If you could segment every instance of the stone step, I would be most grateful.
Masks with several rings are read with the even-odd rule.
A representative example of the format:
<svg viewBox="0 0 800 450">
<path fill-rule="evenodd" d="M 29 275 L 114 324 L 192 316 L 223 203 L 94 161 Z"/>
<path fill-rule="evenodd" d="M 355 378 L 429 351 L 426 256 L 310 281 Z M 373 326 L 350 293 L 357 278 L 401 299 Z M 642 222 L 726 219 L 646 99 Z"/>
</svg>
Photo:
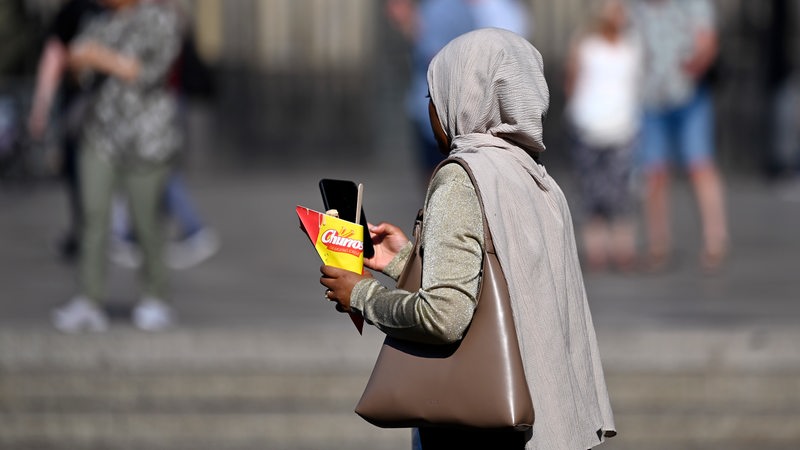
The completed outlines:
<svg viewBox="0 0 800 450">
<path fill-rule="evenodd" d="M 651 450 L 684 449 L 705 449 L 703 450 L 732 449 L 786 450 L 800 448 L 800 411 L 770 413 L 734 410 L 710 412 L 694 412 L 666 410 L 662 411 L 619 412 L 615 413 L 616 424 L 620 434 L 609 442 L 602 450 L 623 450 L 646 449 Z"/>
<path fill-rule="evenodd" d="M 351 412 L 369 373 L 365 371 L 329 373 L 225 373 L 201 371 L 160 372 L 4 372 L 0 373 L 0 448 L 27 449 L 129 449 L 152 448 L 179 449 L 217 449 L 408 448 L 408 430 L 377 430 Z M 620 436 L 609 441 L 606 449 L 695 449 L 740 448 L 779 449 L 800 448 L 800 374 L 697 373 L 608 373 L 608 381 Z"/>
<path fill-rule="evenodd" d="M 0 448 L 19 449 L 77 449 L 88 448 L 139 449 L 143 448 L 188 449 L 249 449 L 253 448 L 300 449 L 336 448 L 349 449 L 376 449 L 408 448 L 409 430 L 385 430 L 372 427 L 351 413 L 210 413 L 195 412 L 173 413 L 148 413 L 76 413 L 0 414 Z M 605 449 L 719 449 L 723 448 L 794 449 L 800 444 L 800 414 L 751 414 L 730 412 L 725 414 L 687 414 L 683 412 L 617 414 L 616 420 L 620 435 L 609 442 Z"/>
<path fill-rule="evenodd" d="M 72 373 L 7 373 L 0 375 L 0 412 L 114 412 L 169 412 L 174 413 L 199 411 L 216 412 L 224 411 L 241 412 L 350 411 L 368 379 L 368 373 L 311 374 L 295 373 L 200 373 L 192 372 L 176 373 Z"/>
<path fill-rule="evenodd" d="M 306 374 L 236 373 L 208 373 L 187 371 L 179 373 L 128 373 L 66 372 L 62 373 L 12 372 L 0 373 L 0 448 L 27 449 L 209 449 L 371 449 L 408 448 L 409 430 L 382 430 L 371 426 L 353 413 L 353 408 L 369 373 Z"/>
<path fill-rule="evenodd" d="M 800 413 L 800 373 L 635 373 L 612 372 L 607 375 L 608 390 L 612 395 L 612 403 L 616 412 L 641 411 L 669 411 L 693 413 L 723 412 L 746 412 L 750 414 Z"/>
<path fill-rule="evenodd" d="M 199 450 L 226 449 L 248 450 L 253 449 L 281 449 L 294 450 L 317 449 L 393 449 L 408 448 L 411 434 L 408 430 L 383 430 L 371 426 L 350 412 L 338 413 L 305 411 L 301 413 L 274 412 L 222 413 L 189 412 L 173 413 L 136 412 L 120 413 L 26 413 L 0 414 L 0 448 L 14 449 L 61 450 L 96 449 L 132 450 L 145 449 L 195 449 Z"/>
<path fill-rule="evenodd" d="M 353 406 L 368 379 L 368 370 L 349 373 L 228 373 L 189 372 L 155 373 L 101 373 L 67 372 L 63 373 L 7 372 L 0 374 L 0 411 L 91 411 L 96 408 L 105 411 L 176 411 L 191 410 L 201 407 L 213 410 L 263 410 L 290 411 L 310 408 L 335 410 Z M 800 374 L 707 374 L 617 373 L 608 373 L 607 380 L 615 411 L 657 411 L 664 410 L 693 412 L 732 411 L 794 412 L 800 410 Z"/>
<path fill-rule="evenodd" d="M 607 379 L 620 436 L 610 441 L 607 450 L 661 449 L 746 449 L 783 450 L 800 448 L 800 373 L 609 373 Z"/>
<path fill-rule="evenodd" d="M 346 318 L 335 322 L 308 320 L 300 326 L 291 321 L 277 319 L 262 326 L 181 328 L 164 333 L 146 334 L 128 327 L 118 326 L 103 334 L 63 335 L 47 328 L 0 326 L 0 370 L 18 371 L 37 370 L 43 372 L 84 371 L 135 371 L 200 370 L 219 371 L 227 368 L 234 371 L 250 370 L 263 372 L 288 371 L 309 373 L 323 371 L 359 370 L 368 371 L 372 368 L 384 336 L 371 326 L 360 337 Z M 715 373 L 800 373 L 800 329 L 795 326 L 766 327 L 616 328 L 598 330 L 604 368 L 616 372 Z"/>
</svg>

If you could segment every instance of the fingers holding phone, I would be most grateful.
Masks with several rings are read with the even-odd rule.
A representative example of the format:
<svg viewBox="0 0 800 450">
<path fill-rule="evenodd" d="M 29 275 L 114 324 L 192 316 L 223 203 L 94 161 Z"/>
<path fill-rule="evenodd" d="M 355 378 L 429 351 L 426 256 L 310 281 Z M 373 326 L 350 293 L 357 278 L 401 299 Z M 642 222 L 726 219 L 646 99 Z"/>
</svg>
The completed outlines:
<svg viewBox="0 0 800 450">
<path fill-rule="evenodd" d="M 348 221 L 360 223 L 364 228 L 364 258 L 372 258 L 374 254 L 372 243 L 367 232 L 367 220 L 359 201 L 359 189 L 357 184 L 352 181 L 346 180 L 322 179 L 319 183 L 319 187 L 321 192 L 324 206 L 326 210 L 337 209 L 340 218 Z"/>
<path fill-rule="evenodd" d="M 390 223 L 384 222 L 376 225 L 368 224 L 368 227 L 374 250 L 374 256 L 370 258 L 365 258 L 364 265 L 373 270 L 382 271 L 392 260 L 410 241 L 400 228 Z"/>
</svg>

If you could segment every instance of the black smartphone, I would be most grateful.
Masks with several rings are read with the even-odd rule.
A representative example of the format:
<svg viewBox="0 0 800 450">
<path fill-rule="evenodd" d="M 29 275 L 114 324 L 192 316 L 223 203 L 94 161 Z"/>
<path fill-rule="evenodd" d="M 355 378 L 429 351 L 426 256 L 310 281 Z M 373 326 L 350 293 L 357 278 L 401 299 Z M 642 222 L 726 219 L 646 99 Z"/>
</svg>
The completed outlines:
<svg viewBox="0 0 800 450">
<path fill-rule="evenodd" d="M 325 210 L 336 209 L 342 219 L 355 222 L 358 187 L 353 181 L 332 179 L 321 179 L 319 185 Z M 370 258 L 374 256 L 374 250 L 367 225 L 367 220 L 362 207 L 360 215 L 360 223 L 364 229 L 364 258 Z"/>
</svg>

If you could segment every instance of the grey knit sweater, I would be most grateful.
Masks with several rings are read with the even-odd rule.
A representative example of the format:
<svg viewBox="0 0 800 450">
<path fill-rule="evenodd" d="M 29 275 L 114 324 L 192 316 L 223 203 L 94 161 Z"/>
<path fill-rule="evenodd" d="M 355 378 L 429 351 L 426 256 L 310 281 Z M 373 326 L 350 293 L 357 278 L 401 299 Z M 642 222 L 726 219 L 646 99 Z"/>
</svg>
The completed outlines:
<svg viewBox="0 0 800 450">
<path fill-rule="evenodd" d="M 476 306 L 483 252 L 483 222 L 479 201 L 474 187 L 466 171 L 459 164 L 448 164 L 440 169 L 431 181 L 427 196 L 421 237 L 424 250 L 422 287 L 417 293 L 387 288 L 374 279 L 361 280 L 354 288 L 351 295 L 351 307 L 362 313 L 366 321 L 391 336 L 425 342 L 444 343 L 458 341 L 468 326 Z M 397 280 L 413 248 L 410 242 L 392 261 L 383 272 Z"/>
</svg>

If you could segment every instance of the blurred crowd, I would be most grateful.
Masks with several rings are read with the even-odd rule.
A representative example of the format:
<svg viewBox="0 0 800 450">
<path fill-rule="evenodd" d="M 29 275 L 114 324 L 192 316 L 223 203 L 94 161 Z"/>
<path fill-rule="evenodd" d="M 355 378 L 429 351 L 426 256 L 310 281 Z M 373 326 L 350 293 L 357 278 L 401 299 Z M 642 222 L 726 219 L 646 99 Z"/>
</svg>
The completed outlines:
<svg viewBox="0 0 800 450">
<path fill-rule="evenodd" d="M 567 72 L 568 117 L 573 135 L 573 153 L 580 183 L 585 215 L 583 230 L 585 259 L 591 269 L 602 269 L 610 262 L 625 271 L 635 266 L 634 226 L 631 216 L 633 197 L 630 190 L 632 172 L 637 168 L 643 179 L 642 203 L 646 230 L 646 248 L 643 263 L 648 270 L 661 270 L 668 264 L 672 248 L 668 194 L 671 170 L 674 165 L 686 170 L 697 200 L 702 226 L 703 246 L 700 251 L 701 265 L 708 270 L 716 270 L 727 255 L 728 237 L 722 180 L 715 163 L 714 118 L 709 79 L 717 54 L 718 44 L 713 3 L 708 0 L 677 1 L 667 0 L 648 0 L 627 4 L 617 0 L 596 3 L 593 21 L 575 38 Z"/>
<path fill-rule="evenodd" d="M 32 144 L 57 135 L 59 169 L 69 206 L 68 227 L 59 243 L 61 257 L 76 264 L 80 287 L 53 315 L 53 324 L 62 331 L 103 330 L 109 325 L 103 306 L 106 266 L 109 261 L 141 271 L 141 292 L 131 320 L 146 331 L 168 328 L 176 323 L 167 288 L 168 268 L 186 269 L 211 257 L 220 246 L 219 237 L 198 212 L 181 172 L 180 155 L 185 146 L 183 118 L 188 91 L 212 91 L 211 77 L 194 48 L 190 3 L 177 0 L 64 0 L 55 15 L 32 18 L 24 0 L 0 2 L 0 36 L 4 43 L 0 56 L 0 178 L 11 176 Z M 671 179 L 685 175 L 696 198 L 702 244 L 697 250 L 700 267 L 712 273 L 722 267 L 730 250 L 724 180 L 716 161 L 714 85 L 718 78 L 719 20 L 712 0 L 602 0 L 586 2 L 582 26 L 573 33 L 563 71 L 564 81 L 549 85 L 563 87 L 565 116 L 548 118 L 564 121 L 569 152 L 580 202 L 575 219 L 580 225 L 582 260 L 587 270 L 663 271 L 675 260 L 670 211 Z M 494 27 L 511 30 L 537 44 L 534 3 L 521 0 L 385 0 L 382 11 L 410 48 L 410 74 L 405 105 L 417 162 L 425 179 L 441 159 L 429 124 L 426 71 L 431 58 L 451 39 L 475 28 Z M 766 175 L 796 181 L 800 167 L 800 94 L 789 35 L 797 7 L 791 0 L 774 0 L 766 46 L 773 52 L 767 70 L 769 136 L 763 163 Z M 6 83 L 25 76 L 34 80 L 28 90 Z M 644 223 L 642 236 L 638 237 L 638 222 Z"/>
<path fill-rule="evenodd" d="M 170 328 L 176 321 L 167 290 L 167 266 L 177 269 L 189 268 L 213 255 L 220 244 L 217 236 L 198 215 L 176 164 L 184 141 L 180 125 L 182 88 L 186 77 L 185 61 L 193 54 L 187 14 L 179 2 L 124 0 L 65 0 L 48 26 L 44 27 L 42 50 L 38 60 L 25 131 L 29 141 L 41 141 L 51 124 L 51 116 L 58 116 L 61 127 L 58 141 L 60 170 L 68 200 L 69 226 L 59 244 L 61 257 L 77 264 L 78 292 L 52 313 L 53 326 L 65 332 L 106 330 L 109 322 L 104 308 L 106 268 L 109 260 L 139 270 L 141 283 L 139 299 L 132 313 L 132 322 L 140 329 L 152 331 Z M 170 220 L 174 234 L 166 237 L 164 219 Z"/>
<path fill-rule="evenodd" d="M 583 204 L 581 217 L 584 259 L 589 270 L 598 270 L 613 267 L 627 272 L 639 268 L 656 271 L 668 266 L 672 250 L 668 194 L 671 166 L 676 165 L 687 171 L 699 206 L 704 242 L 700 251 L 701 265 L 707 270 L 717 270 L 728 252 L 728 237 L 722 180 L 714 161 L 714 120 L 709 81 L 718 47 L 713 4 L 710 0 L 646 0 L 631 2 L 612 0 L 589 3 L 586 24 L 575 33 L 565 72 L 566 111 L 573 158 Z M 428 121 L 426 72 L 429 61 L 446 42 L 471 29 L 483 27 L 504 28 L 530 38 L 529 14 L 521 3 L 510 0 L 425 0 L 420 2 L 389 0 L 388 13 L 413 45 L 412 76 L 407 104 L 425 174 L 430 172 L 440 160 Z M 644 177 L 643 205 L 646 229 L 646 255 L 637 258 L 634 216 L 637 196 L 632 190 L 632 178 L 635 171 Z"/>
</svg>

